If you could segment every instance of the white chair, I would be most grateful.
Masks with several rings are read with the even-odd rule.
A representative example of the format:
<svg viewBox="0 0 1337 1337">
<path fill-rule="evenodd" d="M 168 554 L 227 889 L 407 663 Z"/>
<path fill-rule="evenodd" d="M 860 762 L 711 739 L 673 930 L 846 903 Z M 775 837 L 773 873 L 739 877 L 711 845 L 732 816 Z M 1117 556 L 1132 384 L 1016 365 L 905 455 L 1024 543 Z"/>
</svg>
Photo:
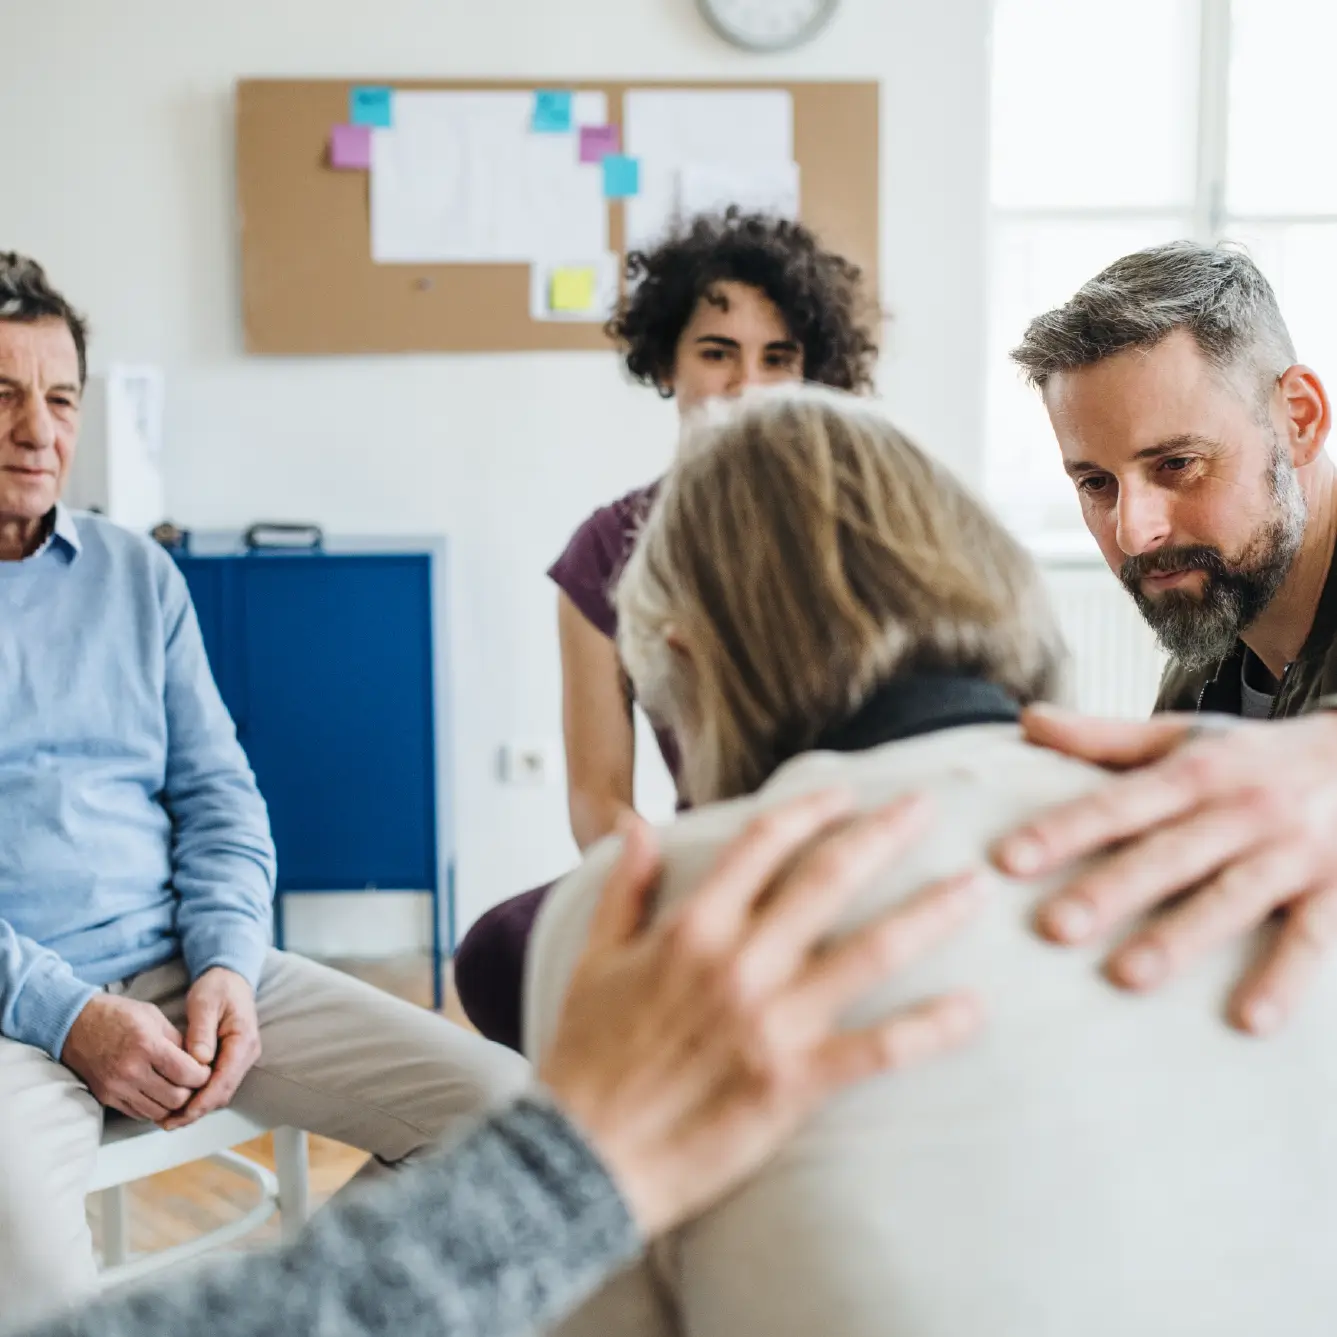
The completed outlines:
<svg viewBox="0 0 1337 1337">
<path fill-rule="evenodd" d="M 283 1240 L 294 1239 L 309 1216 L 308 1153 L 306 1132 L 288 1127 L 270 1129 L 234 1111 L 222 1109 L 185 1128 L 166 1133 L 152 1125 L 109 1113 L 89 1192 L 101 1194 L 102 1247 L 102 1286 L 118 1285 L 183 1262 L 249 1234 L 279 1211 Z M 206 1158 L 250 1180 L 259 1191 L 255 1205 L 240 1218 L 185 1243 L 134 1258 L 130 1253 L 128 1209 L 125 1186 L 139 1179 Z M 276 1174 L 235 1152 L 232 1148 L 273 1131 Z"/>
</svg>

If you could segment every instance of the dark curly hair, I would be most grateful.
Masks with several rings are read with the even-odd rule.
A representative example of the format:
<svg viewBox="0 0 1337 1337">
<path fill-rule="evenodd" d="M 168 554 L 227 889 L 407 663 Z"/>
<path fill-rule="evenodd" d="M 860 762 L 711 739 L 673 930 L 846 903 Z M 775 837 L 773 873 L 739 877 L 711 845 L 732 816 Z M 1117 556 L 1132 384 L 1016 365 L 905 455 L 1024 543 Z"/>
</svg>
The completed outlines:
<svg viewBox="0 0 1337 1337">
<path fill-rule="evenodd" d="M 641 383 L 655 385 L 667 396 L 679 339 L 702 298 L 718 283 L 733 281 L 759 289 L 773 302 L 803 352 L 803 379 L 846 390 L 865 391 L 872 386 L 872 368 L 878 352 L 858 266 L 822 248 L 814 234 L 801 224 L 763 215 L 745 214 L 734 208 L 723 214 L 703 216 L 653 250 L 630 252 L 626 264 L 629 291 L 605 330 L 624 352 L 628 372 Z"/>
</svg>

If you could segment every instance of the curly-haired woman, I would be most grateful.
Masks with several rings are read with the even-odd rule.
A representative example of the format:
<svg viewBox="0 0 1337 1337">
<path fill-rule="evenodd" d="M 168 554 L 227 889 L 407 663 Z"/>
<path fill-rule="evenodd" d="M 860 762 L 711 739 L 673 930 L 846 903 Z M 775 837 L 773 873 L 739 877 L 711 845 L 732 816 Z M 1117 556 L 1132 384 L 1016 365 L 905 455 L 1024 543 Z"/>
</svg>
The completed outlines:
<svg viewBox="0 0 1337 1337">
<path fill-rule="evenodd" d="M 700 219 L 650 252 L 633 252 L 627 259 L 628 294 L 607 328 L 633 377 L 676 401 L 680 414 L 711 398 L 736 396 L 751 385 L 804 380 L 859 393 L 870 389 L 877 350 L 871 319 L 873 311 L 856 266 L 822 247 L 814 234 L 798 223 L 732 211 Z M 633 807 L 634 732 L 630 696 L 615 647 L 616 616 L 610 593 L 656 490 L 651 484 L 600 508 L 581 525 L 548 573 L 557 585 L 563 688 L 563 718 L 571 830 L 582 851 L 613 830 L 621 814 Z M 488 1037 L 519 1049 L 523 961 L 530 931 L 547 886 L 503 902 L 480 919 L 463 941 L 455 959 L 455 984 L 462 1005 L 473 1023 Z M 657 738 L 665 763 L 677 779 L 678 755 L 672 736 L 662 731 Z"/>
</svg>

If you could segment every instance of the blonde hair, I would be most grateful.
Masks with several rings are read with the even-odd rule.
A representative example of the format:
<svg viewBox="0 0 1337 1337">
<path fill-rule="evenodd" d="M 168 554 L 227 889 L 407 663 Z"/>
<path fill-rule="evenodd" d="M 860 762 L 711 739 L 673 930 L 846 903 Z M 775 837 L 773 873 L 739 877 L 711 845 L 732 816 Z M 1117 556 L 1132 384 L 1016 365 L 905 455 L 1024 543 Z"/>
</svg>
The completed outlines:
<svg viewBox="0 0 1337 1337">
<path fill-rule="evenodd" d="M 751 792 L 786 758 L 811 748 L 823 731 L 845 720 L 882 684 L 914 671 L 965 674 L 996 682 L 1024 703 L 1056 696 L 1065 655 L 1036 567 L 1024 550 L 948 471 L 914 446 L 868 401 L 810 386 L 795 385 L 711 406 L 687 425 L 677 462 L 664 484 L 616 590 L 621 655 L 639 698 L 654 719 L 675 729 L 684 745 L 684 793 L 695 804 Z"/>
</svg>

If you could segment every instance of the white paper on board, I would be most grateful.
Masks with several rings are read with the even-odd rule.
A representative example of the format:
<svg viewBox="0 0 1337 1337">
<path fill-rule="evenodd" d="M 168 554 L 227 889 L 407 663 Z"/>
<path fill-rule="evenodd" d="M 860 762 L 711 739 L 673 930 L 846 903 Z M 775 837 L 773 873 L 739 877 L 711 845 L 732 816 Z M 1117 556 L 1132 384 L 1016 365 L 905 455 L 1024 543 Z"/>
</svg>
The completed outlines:
<svg viewBox="0 0 1337 1337">
<path fill-rule="evenodd" d="M 742 173 L 778 170 L 793 165 L 793 97 L 784 89 L 712 90 L 667 89 L 663 90 L 630 90 L 624 98 L 624 151 L 641 162 L 641 189 L 638 196 L 626 202 L 627 248 L 651 246 L 680 222 L 679 185 L 683 169 L 730 168 Z"/>
<path fill-rule="evenodd" d="M 571 137 L 555 135 L 531 135 L 525 144 L 523 190 L 505 206 L 522 211 L 529 258 L 603 254 L 609 250 L 608 202 L 603 193 L 603 173 L 600 164 L 581 164 Z"/>
<path fill-rule="evenodd" d="M 537 134 L 532 131 L 534 93 L 522 92 L 396 92 L 394 127 L 373 132 L 370 197 L 372 258 L 378 263 L 522 263 L 549 255 L 604 253 L 608 248 L 608 213 L 598 166 L 579 163 L 576 134 Z"/>
<path fill-rule="evenodd" d="M 689 219 L 699 214 L 720 212 L 734 204 L 747 213 L 760 213 L 793 220 L 798 219 L 800 200 L 798 163 L 790 162 L 742 168 L 709 164 L 694 164 L 683 167 L 677 177 L 677 207 L 680 218 Z"/>
</svg>

